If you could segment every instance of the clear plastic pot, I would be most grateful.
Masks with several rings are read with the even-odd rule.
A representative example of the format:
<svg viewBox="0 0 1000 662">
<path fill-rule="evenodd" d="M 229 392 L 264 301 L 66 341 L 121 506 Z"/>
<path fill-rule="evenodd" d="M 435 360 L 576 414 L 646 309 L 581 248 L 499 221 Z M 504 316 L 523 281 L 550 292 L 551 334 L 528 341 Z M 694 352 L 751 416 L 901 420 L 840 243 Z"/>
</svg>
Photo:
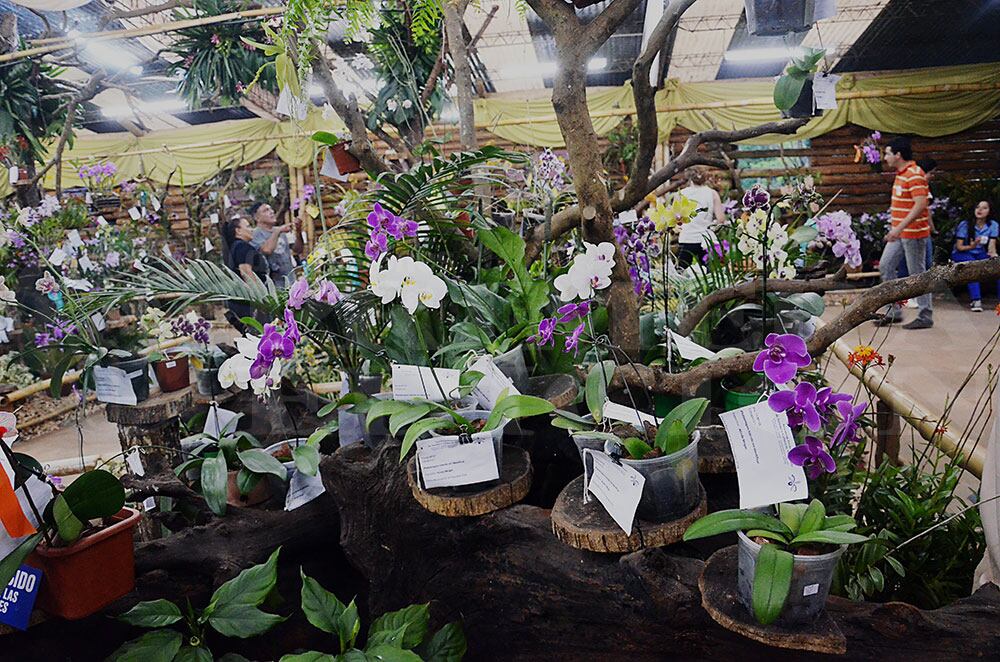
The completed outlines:
<svg viewBox="0 0 1000 662">
<path fill-rule="evenodd" d="M 775 624 L 781 625 L 793 625 L 809 623 L 813 621 L 823 612 L 838 561 L 846 546 L 839 546 L 835 551 L 819 555 L 794 555 L 793 573 L 788 596 L 784 608 Z M 752 615 L 753 581 L 756 569 L 756 561 L 761 545 L 749 539 L 743 532 L 738 532 L 738 598 Z"/>
<path fill-rule="evenodd" d="M 505 375 L 511 379 L 515 388 L 522 394 L 527 393 L 529 380 L 523 349 L 523 345 L 519 345 L 502 354 L 494 358 L 494 363 L 500 370 Z"/>
<path fill-rule="evenodd" d="M 492 438 L 498 471 L 501 478 L 503 474 L 503 439 L 504 431 L 507 421 L 505 420 L 496 428 L 490 432 Z M 468 420 L 484 420 L 488 418 L 490 412 L 483 410 L 472 410 L 466 411 L 465 410 L 457 412 Z M 494 480 L 469 485 L 459 486 L 451 489 L 461 490 L 478 489 L 494 484 L 498 484 L 500 480 Z M 426 435 L 430 437 L 451 439 L 458 440 L 459 435 L 442 435 L 431 432 Z"/>
<path fill-rule="evenodd" d="M 677 519 L 688 514 L 697 507 L 700 499 L 701 489 L 698 473 L 698 443 L 700 439 L 700 432 L 696 430 L 693 434 L 690 443 L 684 448 L 674 453 L 660 457 L 644 460 L 634 460 L 622 458 L 623 463 L 637 470 L 645 479 L 642 495 L 636 513 L 639 518 L 651 522 L 662 522 Z M 605 452 L 612 452 L 621 448 L 617 443 L 608 441 L 605 446 Z"/>
</svg>

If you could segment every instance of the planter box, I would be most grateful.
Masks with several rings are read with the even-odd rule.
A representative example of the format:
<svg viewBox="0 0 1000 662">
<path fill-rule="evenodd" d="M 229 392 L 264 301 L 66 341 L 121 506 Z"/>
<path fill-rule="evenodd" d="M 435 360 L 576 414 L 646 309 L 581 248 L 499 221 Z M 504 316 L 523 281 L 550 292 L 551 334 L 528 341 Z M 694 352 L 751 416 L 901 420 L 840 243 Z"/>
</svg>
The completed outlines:
<svg viewBox="0 0 1000 662">
<path fill-rule="evenodd" d="M 98 611 L 131 591 L 135 582 L 133 531 L 140 518 L 140 512 L 129 508 L 125 508 L 112 518 L 117 521 L 108 527 L 85 536 L 75 543 L 65 548 L 48 547 L 43 541 L 29 557 L 27 564 L 43 571 L 44 575 L 37 606 L 50 615 L 72 620 L 83 618 Z"/>
<path fill-rule="evenodd" d="M 168 354 L 164 360 L 153 362 L 153 369 L 162 392 L 173 392 L 185 388 L 190 385 L 189 360 L 187 356 L 172 356 Z"/>
</svg>

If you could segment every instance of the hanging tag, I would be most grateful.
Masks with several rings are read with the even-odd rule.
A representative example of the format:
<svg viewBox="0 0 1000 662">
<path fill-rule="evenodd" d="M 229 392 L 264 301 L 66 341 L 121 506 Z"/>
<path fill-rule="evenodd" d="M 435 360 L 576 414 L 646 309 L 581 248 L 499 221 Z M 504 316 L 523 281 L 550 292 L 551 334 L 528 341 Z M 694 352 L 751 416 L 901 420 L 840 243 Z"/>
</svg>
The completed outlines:
<svg viewBox="0 0 1000 662">
<path fill-rule="evenodd" d="M 78 229 L 71 229 L 67 234 L 67 239 L 70 246 L 76 248 L 85 246 Z"/>
<path fill-rule="evenodd" d="M 213 224 L 218 224 L 219 222 L 219 217 L 218 213 L 213 212 L 210 216 L 210 222 Z"/>
<path fill-rule="evenodd" d="M 456 399 L 459 395 L 458 391 L 460 376 L 460 370 L 444 368 L 438 368 L 434 369 L 424 366 L 392 364 L 392 384 L 393 400 L 407 400 L 415 398 L 424 398 L 440 402 L 450 399 Z M 445 393 L 440 393 L 443 388 Z"/>
<path fill-rule="evenodd" d="M 159 199 L 157 197 L 153 196 L 151 199 L 151 203 L 154 210 L 154 211 L 159 212 L 161 208 L 161 203 Z"/>
<path fill-rule="evenodd" d="M 824 73 L 815 76 L 813 82 L 813 93 L 816 108 L 822 110 L 837 110 L 838 104 L 836 97 L 836 86 L 841 77 L 837 75 Z"/>
<path fill-rule="evenodd" d="M 211 242 L 208 237 L 204 237 L 204 252 L 206 253 L 211 252 L 214 248 L 213 244 Z"/>
<path fill-rule="evenodd" d="M 109 224 L 108 222 L 103 215 L 99 215 L 96 220 L 99 226 L 108 226 Z"/>
<path fill-rule="evenodd" d="M 218 196 L 218 192 L 213 190 L 214 191 L 209 191 L 208 195 L 210 200 L 213 201 L 217 200 Z"/>
<path fill-rule="evenodd" d="M 138 448 L 133 447 L 126 455 L 126 463 L 130 471 L 137 476 L 141 477 L 145 476 L 145 470 L 142 464 L 141 457 L 141 453 Z"/>
<path fill-rule="evenodd" d="M 94 366 L 93 371 L 96 392 L 98 400 L 102 402 L 129 405 L 137 405 L 137 398 L 133 388 L 131 379 L 122 369 L 112 366 L 108 367 Z"/>
<path fill-rule="evenodd" d="M 133 221 L 138 221 L 141 217 L 141 213 L 138 207 L 132 207 L 128 210 L 128 214 Z"/>
<path fill-rule="evenodd" d="M 785 414 L 774 412 L 766 401 L 719 414 L 728 436 L 736 466 L 740 497 L 740 508 L 754 508 L 806 498 L 808 494 L 805 474 L 802 467 L 792 464 L 788 458 L 789 451 L 796 445 Z"/>
<path fill-rule="evenodd" d="M 634 224 L 638 222 L 638 216 L 636 210 L 631 209 L 621 212 L 618 216 L 618 221 L 623 225 L 627 225 Z"/>
<path fill-rule="evenodd" d="M 87 255 L 84 255 L 80 257 L 78 264 L 81 270 L 85 272 L 95 271 L 96 267 Z"/>
<path fill-rule="evenodd" d="M 647 422 L 655 426 L 659 426 L 659 420 L 653 415 L 643 412 L 637 411 L 636 409 L 615 403 L 609 400 L 605 402 L 602 412 L 604 418 L 620 421 L 630 424 L 642 430 Z"/>
<path fill-rule="evenodd" d="M 716 354 L 691 340 L 671 330 L 670 335 L 674 345 L 678 350 L 681 357 L 686 360 L 707 359 L 716 359 Z"/>
<path fill-rule="evenodd" d="M 242 415 L 236 412 L 220 407 L 213 403 L 208 410 L 203 428 L 203 434 L 217 440 L 235 433 L 237 428 L 238 422 Z"/>
<path fill-rule="evenodd" d="M 90 317 L 91 320 L 95 327 L 96 331 L 102 331 L 106 329 L 106 321 L 103 315 L 99 312 L 94 312 Z"/>
<path fill-rule="evenodd" d="M 19 178 L 19 168 L 16 166 L 11 166 L 8 171 L 9 184 L 13 185 L 16 184 Z"/>
<path fill-rule="evenodd" d="M 497 479 L 500 477 L 492 435 L 488 432 L 472 434 L 465 444 L 459 437 L 454 435 L 419 440 L 416 442 L 418 470 L 425 489 L 468 485 Z"/>
<path fill-rule="evenodd" d="M 278 195 L 278 186 L 276 181 L 271 183 L 270 189 L 270 193 L 272 198 L 276 198 Z"/>
<path fill-rule="evenodd" d="M 594 495 L 612 518 L 627 535 L 631 535 L 636 510 L 640 501 L 645 480 L 644 476 L 632 467 L 622 464 L 618 464 L 605 454 L 587 448 L 584 455 L 591 457 L 593 470 L 589 478 L 585 474 L 585 501 L 589 500 L 586 496 L 587 492 Z"/>
<path fill-rule="evenodd" d="M 68 257 L 68 254 L 61 248 L 57 248 L 49 255 L 48 261 L 54 266 L 61 266 L 65 261 Z"/>
<path fill-rule="evenodd" d="M 490 356 L 482 356 L 469 366 L 469 370 L 482 373 L 483 377 L 474 388 L 473 393 L 482 408 L 488 411 L 493 409 L 497 401 L 504 392 L 508 395 L 515 395 L 519 394 L 511 379 L 498 368 Z"/>
<path fill-rule="evenodd" d="M 316 476 L 311 476 L 301 473 L 296 468 L 293 472 L 289 481 L 288 490 L 285 503 L 285 511 L 292 511 L 308 503 L 318 497 L 325 492 L 321 476 L 317 474 Z"/>
<path fill-rule="evenodd" d="M 228 194 L 224 194 L 223 199 L 224 208 L 229 209 L 232 205 L 232 204 Z"/>
<path fill-rule="evenodd" d="M 84 200 L 87 205 L 91 205 L 93 203 L 93 199 L 92 195 L 88 190 L 85 195 Z"/>
<path fill-rule="evenodd" d="M 326 152 L 323 165 L 321 169 L 320 174 L 338 181 L 347 181 L 348 177 L 340 172 L 331 150 L 328 148 L 324 151 Z"/>
</svg>

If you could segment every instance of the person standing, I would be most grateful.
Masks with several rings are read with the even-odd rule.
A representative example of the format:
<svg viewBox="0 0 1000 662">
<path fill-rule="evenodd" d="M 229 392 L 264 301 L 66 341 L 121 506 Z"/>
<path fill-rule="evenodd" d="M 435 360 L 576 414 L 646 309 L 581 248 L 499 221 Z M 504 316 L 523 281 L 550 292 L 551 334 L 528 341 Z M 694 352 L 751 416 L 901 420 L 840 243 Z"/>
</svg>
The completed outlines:
<svg viewBox="0 0 1000 662">
<path fill-rule="evenodd" d="M 697 166 L 686 170 L 688 186 L 681 190 L 680 194 L 697 204 L 699 210 L 688 222 L 681 226 L 679 236 L 678 263 L 682 269 L 701 257 L 706 248 L 710 248 L 717 241 L 712 231 L 713 223 L 722 224 L 726 220 L 723 206 L 718 192 L 707 184 L 708 175 L 705 169 Z"/>
<path fill-rule="evenodd" d="M 303 246 L 300 220 L 296 219 L 292 225 L 287 224 L 277 225 L 276 213 L 268 203 L 253 203 L 249 210 L 254 219 L 256 226 L 250 243 L 266 257 L 270 268 L 270 276 L 278 288 L 288 287 L 291 283 L 296 257 L 302 254 Z M 294 235 L 294 243 L 290 245 L 286 233 L 291 229 Z"/>
<path fill-rule="evenodd" d="M 270 271 L 268 261 L 251 243 L 254 232 L 247 219 L 236 216 L 223 223 L 221 233 L 228 250 L 227 265 L 247 282 L 264 281 Z M 248 303 L 231 300 L 227 302 L 227 307 L 232 316 L 226 315 L 235 328 L 242 333 L 246 332 L 246 327 L 241 320 L 246 317 L 256 317 L 256 310 Z"/>
<path fill-rule="evenodd" d="M 991 205 L 988 201 L 984 200 L 978 203 L 975 209 L 973 222 L 963 221 L 959 224 L 956 233 L 956 242 L 952 257 L 953 262 L 965 262 L 985 259 L 997 256 L 997 239 L 1000 234 L 1000 226 L 997 221 L 991 219 L 992 213 Z M 971 300 L 970 311 L 975 312 L 982 312 L 981 290 L 979 282 L 969 282 L 967 286 Z M 1000 294 L 1000 284 L 998 284 L 998 294 Z"/>
<path fill-rule="evenodd" d="M 926 252 L 930 237 L 929 190 L 925 173 L 912 159 L 912 148 L 908 138 L 898 136 L 885 147 L 885 163 L 896 172 L 892 190 L 891 217 L 891 227 L 885 238 L 886 243 L 879 263 L 880 281 L 885 282 L 896 278 L 899 263 L 905 259 L 910 275 L 916 275 L 927 271 Z M 933 327 L 932 302 L 931 292 L 917 297 L 918 313 L 916 319 L 904 325 L 904 329 L 924 329 Z M 886 326 L 902 321 L 902 313 L 898 304 L 891 304 L 887 313 L 874 323 L 878 326 Z"/>
</svg>

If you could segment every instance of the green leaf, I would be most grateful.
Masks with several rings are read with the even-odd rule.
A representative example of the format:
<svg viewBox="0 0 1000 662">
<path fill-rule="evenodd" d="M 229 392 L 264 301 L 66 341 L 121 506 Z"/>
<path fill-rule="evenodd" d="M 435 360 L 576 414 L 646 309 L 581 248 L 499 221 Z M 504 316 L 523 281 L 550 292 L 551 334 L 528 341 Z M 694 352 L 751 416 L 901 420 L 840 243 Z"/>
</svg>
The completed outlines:
<svg viewBox="0 0 1000 662">
<path fill-rule="evenodd" d="M 657 447 L 666 455 L 672 454 L 681 450 L 687 446 L 689 441 L 689 434 L 682 420 L 678 419 L 674 419 L 669 426 L 661 425 L 658 430 L 655 442 Z"/>
<path fill-rule="evenodd" d="M 689 435 L 693 433 L 695 429 L 702 419 L 709 404 L 708 398 L 692 398 L 677 405 L 666 414 L 660 424 L 661 429 L 665 426 L 669 428 L 672 424 L 674 420 L 679 420 L 683 423 L 685 428 Z"/>
<path fill-rule="evenodd" d="M 332 593 L 324 589 L 317 581 L 310 577 L 300 568 L 300 576 L 302 580 L 301 599 L 301 607 L 308 621 L 315 627 L 330 634 L 336 634 L 338 630 L 338 620 L 347 607 Z"/>
<path fill-rule="evenodd" d="M 270 474 L 276 476 L 279 480 L 284 481 L 287 477 L 287 473 L 282 463 L 273 456 L 265 451 L 260 449 L 248 449 L 237 454 L 240 461 L 247 470 L 257 474 Z"/>
<path fill-rule="evenodd" d="M 408 626 L 404 625 L 394 630 L 383 630 L 369 635 L 366 645 L 366 647 L 372 647 L 381 645 L 385 645 L 399 648 L 403 648 L 403 640 Z"/>
<path fill-rule="evenodd" d="M 276 570 L 278 557 L 281 549 L 280 547 L 273 552 L 265 563 L 256 565 L 244 570 L 236 577 L 222 584 L 214 593 L 204 614 L 210 614 L 214 609 L 235 605 L 259 606 L 274 588 L 277 579 Z"/>
<path fill-rule="evenodd" d="M 285 655 L 280 658 L 280 662 L 337 662 L 338 658 L 326 653 L 315 651 L 298 654 L 291 654 Z"/>
<path fill-rule="evenodd" d="M 774 532 L 761 529 L 752 529 L 745 532 L 745 535 L 751 539 L 761 537 L 784 544 L 787 542 L 786 538 L 780 534 Z"/>
<path fill-rule="evenodd" d="M 213 662 L 214 658 L 210 651 L 206 648 L 201 646 L 195 647 L 188 645 L 184 645 L 178 652 L 172 662 Z"/>
<path fill-rule="evenodd" d="M 797 503 L 780 503 L 778 506 L 779 519 L 786 524 L 792 534 L 797 533 L 803 516 L 809 504 Z"/>
<path fill-rule="evenodd" d="M 337 632 L 340 639 L 341 649 L 353 647 L 360 629 L 360 618 L 356 604 L 353 599 L 340 614 L 337 619 Z"/>
<path fill-rule="evenodd" d="M 63 358 L 58 362 L 53 370 L 50 380 L 50 394 L 53 398 L 57 399 L 61 398 L 62 384 L 63 378 L 66 372 L 77 357 L 74 352 Z"/>
<path fill-rule="evenodd" d="M 164 627 L 177 622 L 183 618 L 180 609 L 173 603 L 165 599 L 158 599 L 153 601 L 141 602 L 125 613 L 119 616 L 119 620 L 139 627 L 154 628 Z"/>
<path fill-rule="evenodd" d="M 513 420 L 546 414 L 554 411 L 554 406 L 548 401 L 535 396 L 523 395 L 510 395 L 501 398 L 495 405 L 482 429 L 486 431 L 493 431 L 506 420 Z"/>
<path fill-rule="evenodd" d="M 562 416 L 556 415 L 550 422 L 553 427 L 568 430 L 572 432 L 578 432 L 590 430 L 594 425 L 590 423 L 580 423 Z"/>
<path fill-rule="evenodd" d="M 838 545 L 845 544 L 853 544 L 867 541 L 870 537 L 844 531 L 826 530 L 818 530 L 796 536 L 789 542 L 790 545 L 795 546 L 807 543 L 822 543 Z"/>
<path fill-rule="evenodd" d="M 585 399 L 588 409 L 596 423 L 600 423 L 603 417 L 603 408 L 607 398 L 607 386 L 610 382 L 615 370 L 615 363 L 611 361 L 603 361 L 592 366 L 588 373 L 585 384 Z"/>
<path fill-rule="evenodd" d="M 79 537 L 84 527 L 84 523 L 77 518 L 67 504 L 63 494 L 60 494 L 54 499 L 52 513 L 59 536 L 64 542 L 70 543 L 75 542 Z"/>
<path fill-rule="evenodd" d="M 287 618 L 281 616 L 264 612 L 255 606 L 230 603 L 215 608 L 207 620 L 208 624 L 223 636 L 239 638 L 249 638 L 263 634 Z"/>
<path fill-rule="evenodd" d="M 825 506 L 817 499 L 813 499 L 809 504 L 802 517 L 798 530 L 792 530 L 797 536 L 811 533 L 821 529 L 825 520 L 826 514 Z"/>
<path fill-rule="evenodd" d="M 792 108 L 798 99 L 804 86 L 806 79 L 804 76 L 795 76 L 786 74 L 779 77 L 774 87 L 773 98 L 775 106 L 782 111 L 787 111 Z"/>
<path fill-rule="evenodd" d="M 799 227 L 792 232 L 789 238 L 791 242 L 799 244 L 810 242 L 818 236 L 818 231 L 816 227 L 803 225 Z"/>
<path fill-rule="evenodd" d="M 379 400 L 371 404 L 366 419 L 366 428 L 369 428 L 372 422 L 382 417 L 389 416 L 412 409 L 416 406 L 412 403 L 393 400 Z"/>
<path fill-rule="evenodd" d="M 857 524 L 852 516 L 844 514 L 826 516 L 822 529 L 825 530 L 836 530 L 849 531 L 856 528 Z"/>
<path fill-rule="evenodd" d="M 411 424 L 427 415 L 431 411 L 432 407 L 427 404 L 422 404 L 394 413 L 389 417 L 388 428 L 391 435 L 395 436 L 400 428 Z"/>
<path fill-rule="evenodd" d="M 377 618 L 370 626 L 368 636 L 370 640 L 379 633 L 394 632 L 403 627 L 407 628 L 401 644 L 403 648 L 412 649 L 422 642 L 428 631 L 430 615 L 429 610 L 429 603 L 411 605 L 400 610 L 386 613 Z"/>
<path fill-rule="evenodd" d="M 125 506 L 125 492 L 120 482 L 114 475 L 107 471 L 99 469 L 95 469 L 84 473 L 67 486 L 62 495 L 73 514 L 82 522 L 110 517 L 116 514 Z"/>
<path fill-rule="evenodd" d="M 426 433 L 438 429 L 450 426 L 454 424 L 452 420 L 445 418 L 427 418 L 416 422 L 409 427 L 403 439 L 400 451 L 400 462 L 404 459 L 416 441 Z"/>
<path fill-rule="evenodd" d="M 183 638 L 181 634 L 173 630 L 156 630 L 124 644 L 109 656 L 108 660 L 115 662 L 172 662 L 183 644 Z"/>
<path fill-rule="evenodd" d="M 29 554 L 35 549 L 43 537 L 43 533 L 39 532 L 26 538 L 11 552 L 0 561 L 0 586 L 6 587 Z"/>
<path fill-rule="evenodd" d="M 220 453 L 214 457 L 206 458 L 202 464 L 200 476 L 201 491 L 210 510 L 219 517 L 225 515 L 226 509 L 228 471 L 224 455 Z"/>
<path fill-rule="evenodd" d="M 795 293 L 782 297 L 783 300 L 806 312 L 811 315 L 818 317 L 822 316 L 825 310 L 825 303 L 823 297 L 815 293 Z"/>
<path fill-rule="evenodd" d="M 439 629 L 425 645 L 421 647 L 420 654 L 425 662 L 460 662 L 466 653 L 467 645 L 465 636 L 460 623 L 452 622 Z"/>
<path fill-rule="evenodd" d="M 637 437 L 628 437 L 621 442 L 630 456 L 634 459 L 643 459 L 647 453 L 651 452 L 652 448 L 644 441 Z"/>
<path fill-rule="evenodd" d="M 793 554 L 778 548 L 775 544 L 762 544 L 757 557 L 752 592 L 752 604 L 754 616 L 761 624 L 768 625 L 774 622 L 780 615 L 787 599 L 791 583 L 794 560 Z"/>
<path fill-rule="evenodd" d="M 330 146 L 334 146 L 342 142 L 335 134 L 325 131 L 317 131 L 312 134 L 311 139 L 314 141 Z"/>
<path fill-rule="evenodd" d="M 727 510 L 712 513 L 696 521 L 685 531 L 684 536 L 685 541 L 717 535 L 722 533 L 755 529 L 761 529 L 775 532 L 784 536 L 791 537 L 791 531 L 786 524 L 772 516 L 751 511 L 735 510 Z"/>
<path fill-rule="evenodd" d="M 379 645 L 366 650 L 365 653 L 368 660 L 373 660 L 383 662 L 422 662 L 421 657 L 409 650 L 401 649 L 386 645 Z"/>
<path fill-rule="evenodd" d="M 256 474 L 242 467 L 237 471 L 236 478 L 236 485 L 240 495 L 246 498 L 256 487 L 262 478 L 262 474 Z"/>
<path fill-rule="evenodd" d="M 320 454 L 318 448 L 314 445 L 307 444 L 298 446 L 292 450 L 292 454 L 296 468 L 302 473 L 309 476 L 317 476 L 320 459 Z"/>
</svg>

